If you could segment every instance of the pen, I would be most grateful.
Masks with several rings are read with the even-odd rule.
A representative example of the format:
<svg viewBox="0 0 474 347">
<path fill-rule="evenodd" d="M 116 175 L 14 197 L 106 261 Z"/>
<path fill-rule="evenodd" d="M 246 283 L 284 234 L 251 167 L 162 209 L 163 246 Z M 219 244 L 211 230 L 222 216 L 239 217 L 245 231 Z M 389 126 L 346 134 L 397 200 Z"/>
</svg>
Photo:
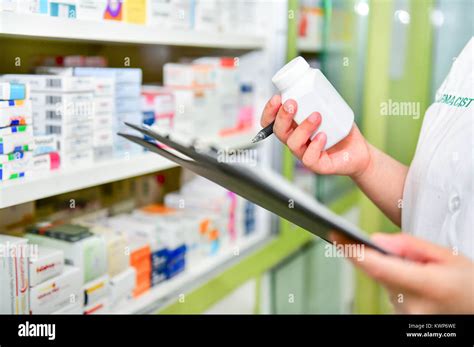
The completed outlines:
<svg viewBox="0 0 474 347">
<path fill-rule="evenodd" d="M 275 121 L 274 121 L 268 125 L 264 128 L 259 131 L 256 136 L 252 139 L 252 143 L 256 143 L 261 141 L 265 139 L 271 135 L 272 133 L 273 135 L 273 128 Z"/>
</svg>

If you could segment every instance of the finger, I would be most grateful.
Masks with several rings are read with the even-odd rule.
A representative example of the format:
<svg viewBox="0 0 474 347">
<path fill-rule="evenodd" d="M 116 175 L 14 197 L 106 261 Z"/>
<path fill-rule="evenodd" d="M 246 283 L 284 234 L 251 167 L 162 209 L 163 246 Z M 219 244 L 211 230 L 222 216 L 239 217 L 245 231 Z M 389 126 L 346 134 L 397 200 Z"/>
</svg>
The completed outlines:
<svg viewBox="0 0 474 347">
<path fill-rule="evenodd" d="M 297 111 L 297 103 L 293 100 L 287 100 L 279 110 L 276 117 L 275 122 L 273 129 L 275 134 L 282 142 L 286 144 L 288 138 L 297 126 L 296 122 L 293 119 Z"/>
<path fill-rule="evenodd" d="M 364 247 L 363 257 L 356 261 L 352 259 L 353 264 L 360 268 L 375 280 L 386 286 L 394 288 L 398 288 L 403 291 L 421 292 L 426 286 L 426 270 L 425 265 L 419 263 L 406 260 L 392 256 L 385 255 L 368 247 Z"/>
<path fill-rule="evenodd" d="M 322 133 L 318 133 L 313 139 L 309 145 L 301 159 L 304 165 L 309 168 L 319 171 L 318 168 L 318 163 L 327 140 L 326 134 Z M 322 174 L 324 172 L 318 172 Z"/>
<path fill-rule="evenodd" d="M 456 259 L 451 249 L 443 247 L 437 245 L 404 233 L 388 234 L 376 233 L 373 237 L 374 242 L 378 244 L 389 252 L 414 261 L 426 263 L 427 262 L 436 262 L 452 260 Z"/>
<path fill-rule="evenodd" d="M 307 118 L 298 126 L 294 130 L 287 140 L 287 145 L 297 158 L 301 159 L 305 151 L 308 147 L 309 140 L 312 134 L 317 130 L 321 123 L 321 116 L 318 112 L 313 113 Z"/>
<path fill-rule="evenodd" d="M 267 102 L 262 113 L 261 122 L 261 127 L 265 127 L 275 120 L 276 116 L 277 113 L 281 105 L 281 99 L 280 95 L 273 95 L 271 99 Z"/>
</svg>

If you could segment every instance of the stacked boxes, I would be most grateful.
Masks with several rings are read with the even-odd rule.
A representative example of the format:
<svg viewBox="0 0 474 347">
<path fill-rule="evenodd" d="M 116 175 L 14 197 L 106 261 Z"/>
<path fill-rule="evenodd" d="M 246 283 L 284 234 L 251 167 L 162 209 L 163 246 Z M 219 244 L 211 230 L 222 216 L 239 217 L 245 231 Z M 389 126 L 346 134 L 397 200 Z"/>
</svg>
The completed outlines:
<svg viewBox="0 0 474 347">
<path fill-rule="evenodd" d="M 140 111 L 140 98 L 142 77 L 142 73 L 141 69 L 129 68 L 75 68 L 73 74 L 76 76 L 83 76 L 104 77 L 113 78 L 115 82 L 115 123 L 113 126 L 114 133 L 121 132 L 129 129 L 123 123 L 124 121 L 136 124 L 142 124 L 142 115 Z M 114 148 L 117 155 L 121 156 L 143 151 L 142 147 L 116 135 L 114 137 Z"/>
<path fill-rule="evenodd" d="M 94 105 L 93 126 L 93 136 L 94 158 L 95 162 L 110 159 L 113 155 L 114 133 L 115 105 L 115 82 L 113 78 L 103 77 L 96 77 L 94 80 Z"/>
<path fill-rule="evenodd" d="M 130 129 L 122 123 L 127 122 L 141 124 L 143 120 L 140 107 L 142 73 L 141 69 L 131 68 L 104 68 L 82 67 L 71 68 L 53 67 L 41 67 L 36 70 L 39 72 L 46 72 L 63 76 L 75 76 L 83 78 L 87 77 L 98 80 L 96 83 L 95 94 L 98 102 L 105 103 L 107 98 L 114 97 L 114 103 L 113 108 L 104 104 L 104 108 L 101 111 L 102 113 L 96 121 L 97 126 L 96 129 L 105 127 L 107 123 L 100 123 L 106 118 L 106 114 L 114 113 L 115 117 L 112 120 L 112 126 L 108 127 L 114 133 L 113 142 L 115 154 L 119 156 L 128 155 L 143 151 L 141 147 L 115 134 Z M 115 94 L 111 88 L 105 88 L 105 80 L 112 79 L 114 83 Z M 104 90 L 100 91 L 99 85 L 102 85 Z M 96 157 L 101 157 L 103 156 L 100 152 Z"/>
<path fill-rule="evenodd" d="M 142 103 L 143 123 L 152 127 L 156 131 L 166 133 L 170 132 L 173 127 L 173 121 L 175 110 L 174 95 L 172 91 L 168 88 L 157 86 L 151 86 L 142 86 Z"/>
<path fill-rule="evenodd" d="M 65 265 L 63 270 L 60 274 L 30 288 L 30 312 L 33 314 L 50 314 L 59 311 L 68 310 L 76 306 L 80 302 L 81 280 L 79 268 L 72 266 Z"/>
<path fill-rule="evenodd" d="M 28 88 L 26 84 L 22 83 L 0 82 L 0 182 L 6 180 L 24 177 L 30 169 L 30 161 L 32 156 L 33 142 L 33 133 L 31 109 L 31 105 L 28 99 Z"/>
<path fill-rule="evenodd" d="M 51 248 L 40 246 L 42 247 L 38 247 L 38 252 L 37 256 L 29 258 L 29 272 L 30 286 L 33 287 L 46 281 L 62 273 L 64 266 L 64 256 L 63 251 Z"/>
<path fill-rule="evenodd" d="M 66 264 L 74 266 L 78 269 L 80 288 L 80 299 L 85 311 L 96 311 L 94 308 L 100 303 L 100 311 L 103 312 L 107 309 L 108 303 L 102 299 L 108 298 L 108 284 L 109 278 L 107 274 L 107 266 L 106 247 L 104 238 L 99 236 L 94 235 L 84 226 L 62 224 L 57 226 L 48 226 L 40 228 L 36 226 L 32 227 L 28 230 L 27 238 L 33 243 L 61 250 L 64 252 Z"/>
<path fill-rule="evenodd" d="M 4 75 L 3 79 L 15 82 L 25 82 L 30 84 L 31 93 L 30 97 L 33 109 L 34 135 L 56 135 L 58 143 L 58 150 L 61 160 L 61 167 L 71 167 L 79 165 L 90 165 L 93 161 L 93 127 L 92 116 L 94 112 L 93 95 L 93 79 L 85 77 L 39 75 Z"/>
<path fill-rule="evenodd" d="M 195 64 L 210 64 L 214 69 L 212 76 L 213 78 L 211 82 L 215 87 L 216 96 L 216 100 L 218 104 L 218 109 L 217 113 L 221 115 L 219 127 L 220 125 L 221 134 L 225 134 L 232 131 L 236 130 L 238 124 L 239 102 L 240 89 L 239 84 L 238 72 L 235 59 L 232 57 L 204 57 L 194 61 Z"/>
<path fill-rule="evenodd" d="M 76 0 L 49 0 L 49 10 L 50 16 L 56 17 L 67 18 L 76 18 L 76 14 L 77 10 L 76 5 Z"/>
<path fill-rule="evenodd" d="M 175 100 L 174 131 L 190 136 L 197 134 L 201 136 L 209 136 L 216 135 L 220 129 L 220 125 L 217 113 L 217 103 L 215 89 L 213 82 L 213 77 L 214 69 L 211 65 L 203 64 L 186 64 L 168 63 L 164 65 L 163 72 L 164 85 L 173 91 Z"/>
<path fill-rule="evenodd" d="M 152 266 L 151 280 L 153 286 L 164 280 L 169 279 L 173 277 L 184 270 L 186 264 L 185 259 L 187 252 L 188 245 L 192 243 L 188 235 L 192 234 L 198 237 L 197 228 L 189 228 L 187 224 L 183 222 L 184 216 L 173 209 L 157 204 L 151 204 L 133 213 L 133 218 L 140 222 L 155 226 L 155 232 L 153 236 L 156 240 L 153 247 L 151 256 Z"/>
<path fill-rule="evenodd" d="M 128 215 L 124 214 L 109 218 L 107 221 L 107 225 L 116 231 L 125 233 L 128 241 L 128 246 L 130 250 L 130 265 L 135 269 L 136 273 L 135 287 L 133 291 L 133 296 L 136 297 L 149 290 L 151 286 L 151 250 L 156 247 L 156 240 L 153 238 L 154 226 L 147 225 L 136 221 Z"/>
<path fill-rule="evenodd" d="M 29 293 L 28 264 L 29 251 L 26 239 L 4 235 L 0 235 L 0 314 L 29 314 Z"/>
</svg>

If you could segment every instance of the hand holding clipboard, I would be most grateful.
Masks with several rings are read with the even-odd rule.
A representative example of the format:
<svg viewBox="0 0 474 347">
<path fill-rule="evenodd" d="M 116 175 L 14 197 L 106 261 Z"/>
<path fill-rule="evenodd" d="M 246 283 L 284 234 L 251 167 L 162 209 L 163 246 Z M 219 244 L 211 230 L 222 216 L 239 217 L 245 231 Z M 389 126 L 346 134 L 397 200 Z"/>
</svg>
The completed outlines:
<svg viewBox="0 0 474 347">
<path fill-rule="evenodd" d="M 158 142 L 170 148 L 166 149 L 153 142 L 146 140 L 142 137 L 121 133 L 119 135 L 146 148 L 150 151 L 154 152 L 233 192 L 305 229 L 329 242 L 329 234 L 333 232 L 358 244 L 365 245 L 385 254 L 389 253 L 371 242 L 358 227 L 345 220 L 283 178 L 283 177 L 270 170 L 256 169 L 240 164 L 228 164 L 220 161 L 212 150 L 198 150 L 193 146 L 186 146 L 173 140 L 168 136 L 161 135 L 153 131 L 148 127 L 124 123 L 129 127 Z"/>
</svg>

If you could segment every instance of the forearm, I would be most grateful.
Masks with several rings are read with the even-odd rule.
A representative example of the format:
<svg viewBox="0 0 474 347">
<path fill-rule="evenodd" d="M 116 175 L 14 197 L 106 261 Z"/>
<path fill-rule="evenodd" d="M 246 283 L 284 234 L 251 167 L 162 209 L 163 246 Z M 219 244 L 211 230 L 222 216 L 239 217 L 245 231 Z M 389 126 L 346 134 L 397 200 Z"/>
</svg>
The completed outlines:
<svg viewBox="0 0 474 347">
<path fill-rule="evenodd" d="M 379 209 L 381 209 L 388 218 L 397 225 L 400 226 L 401 222 L 401 201 L 403 194 L 403 190 L 406 177 L 409 168 L 376 148 L 369 144 L 370 161 L 363 173 L 352 178 L 359 187 Z"/>
</svg>

